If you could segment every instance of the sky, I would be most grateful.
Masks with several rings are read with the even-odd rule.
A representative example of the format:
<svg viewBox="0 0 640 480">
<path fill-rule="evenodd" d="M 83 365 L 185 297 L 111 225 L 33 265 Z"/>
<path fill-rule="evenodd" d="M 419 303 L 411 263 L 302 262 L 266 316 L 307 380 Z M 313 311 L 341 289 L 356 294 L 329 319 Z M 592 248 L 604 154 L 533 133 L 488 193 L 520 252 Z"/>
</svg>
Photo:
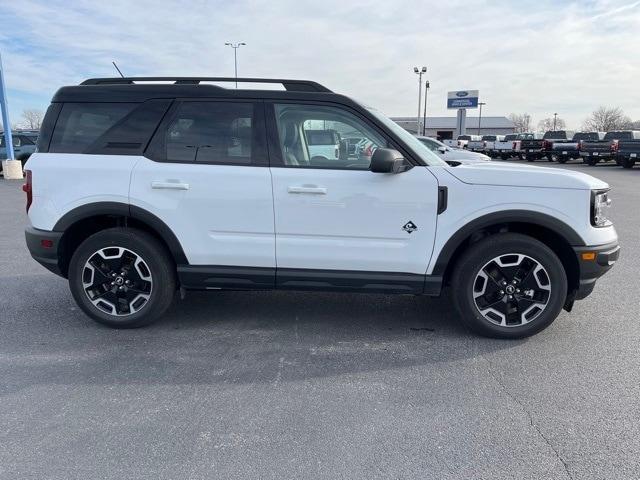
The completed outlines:
<svg viewBox="0 0 640 480">
<path fill-rule="evenodd" d="M 86 78 L 117 75 L 110 61 L 114 60 L 127 76 L 234 76 L 233 51 L 224 42 L 245 42 L 238 52 L 239 76 L 311 79 L 335 91 L 349 95 L 392 116 L 408 116 L 417 114 L 418 79 L 412 68 L 426 66 L 431 87 L 428 96 L 428 115 L 438 116 L 455 115 L 446 109 L 446 91 L 479 89 L 485 117 L 528 112 L 536 122 L 557 112 L 571 128 L 578 129 L 588 114 L 600 105 L 621 107 L 634 121 L 640 119 L 640 0 L 592 0 L 568 2 L 556 0 L 482 1 L 425 1 L 263 0 L 235 1 L 91 0 L 0 0 L 0 46 L 12 124 L 19 121 L 23 109 L 45 109 L 59 86 L 77 84 Z"/>
</svg>

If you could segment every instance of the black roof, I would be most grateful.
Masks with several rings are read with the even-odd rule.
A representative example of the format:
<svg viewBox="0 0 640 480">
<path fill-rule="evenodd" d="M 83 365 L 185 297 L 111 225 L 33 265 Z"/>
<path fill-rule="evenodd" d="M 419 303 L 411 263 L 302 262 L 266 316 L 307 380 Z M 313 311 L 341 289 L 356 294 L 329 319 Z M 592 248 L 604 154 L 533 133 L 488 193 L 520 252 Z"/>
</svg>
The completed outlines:
<svg viewBox="0 0 640 480">
<path fill-rule="evenodd" d="M 255 98 L 325 100 L 331 98 L 342 103 L 354 104 L 354 102 L 346 97 L 334 93 L 327 88 L 315 82 L 306 80 L 243 78 L 237 78 L 238 83 L 249 83 L 280 84 L 284 86 L 284 90 L 226 88 L 205 82 L 220 82 L 235 83 L 236 79 L 227 77 L 131 77 L 119 78 L 96 78 L 86 80 L 77 86 L 66 86 L 59 89 L 54 95 L 52 102 L 141 102 L 152 99 L 167 98 Z"/>
</svg>

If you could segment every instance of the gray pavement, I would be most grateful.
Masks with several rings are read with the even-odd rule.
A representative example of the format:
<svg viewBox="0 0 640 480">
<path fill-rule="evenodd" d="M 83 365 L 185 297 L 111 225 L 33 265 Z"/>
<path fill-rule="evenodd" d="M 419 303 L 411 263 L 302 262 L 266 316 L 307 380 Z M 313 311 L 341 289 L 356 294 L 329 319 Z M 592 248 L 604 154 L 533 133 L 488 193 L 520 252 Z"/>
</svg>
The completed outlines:
<svg viewBox="0 0 640 480">
<path fill-rule="evenodd" d="M 22 240 L 26 219 L 20 182 L 0 180 L 0 479 L 197 479 L 201 478 L 452 479 L 640 479 L 640 167 L 630 171 L 604 165 L 591 168 L 579 164 L 565 166 L 601 177 L 613 186 L 614 218 L 624 249 L 619 264 L 599 282 L 593 295 L 565 313 L 546 331 L 525 341 L 501 341 L 475 337 L 458 326 L 447 300 L 397 296 L 269 292 L 189 293 L 160 323 L 141 330 L 114 331 L 91 322 L 75 306 L 65 282 L 32 261 Z"/>
</svg>

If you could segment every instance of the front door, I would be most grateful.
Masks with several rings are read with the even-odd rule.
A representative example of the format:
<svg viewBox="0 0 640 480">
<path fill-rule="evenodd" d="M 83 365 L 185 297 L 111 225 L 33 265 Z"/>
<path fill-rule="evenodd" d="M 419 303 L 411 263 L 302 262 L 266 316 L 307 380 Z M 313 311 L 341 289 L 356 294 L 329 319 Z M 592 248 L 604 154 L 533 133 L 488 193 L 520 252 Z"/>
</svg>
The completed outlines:
<svg viewBox="0 0 640 480">
<path fill-rule="evenodd" d="M 357 287 L 367 288 L 368 282 L 379 287 L 388 281 L 393 284 L 400 274 L 414 275 L 418 291 L 430 258 L 435 234 L 437 205 L 437 181 L 426 167 L 416 166 L 405 172 L 397 174 L 374 173 L 368 170 L 372 154 L 379 147 L 394 147 L 388 140 L 365 119 L 345 107 L 283 103 L 270 106 L 269 110 L 276 120 L 277 132 L 271 135 L 269 145 L 274 198 L 276 243 L 277 279 L 279 287 L 301 288 L 305 286 L 323 288 L 347 286 L 353 276 Z M 360 138 L 354 151 L 344 149 L 338 159 L 317 159 L 309 148 L 307 131 L 322 128 L 335 130 L 341 138 Z M 375 272 L 381 274 L 370 278 L 357 272 Z"/>
</svg>

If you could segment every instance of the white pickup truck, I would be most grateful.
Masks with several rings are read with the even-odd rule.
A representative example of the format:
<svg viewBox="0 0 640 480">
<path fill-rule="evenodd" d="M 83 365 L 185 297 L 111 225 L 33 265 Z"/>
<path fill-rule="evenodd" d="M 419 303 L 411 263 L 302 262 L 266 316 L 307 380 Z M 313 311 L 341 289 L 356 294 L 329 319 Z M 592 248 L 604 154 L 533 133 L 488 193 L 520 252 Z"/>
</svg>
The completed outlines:
<svg viewBox="0 0 640 480">
<path fill-rule="evenodd" d="M 496 141 L 497 137 L 496 135 L 486 135 L 482 136 L 472 136 L 472 139 L 468 141 L 466 148 L 469 150 L 479 152 L 484 152 L 488 150 L 493 147 L 493 143 Z"/>
<path fill-rule="evenodd" d="M 519 134 L 510 134 L 503 136 L 499 136 L 500 138 L 494 142 L 491 142 L 491 148 L 489 148 L 489 141 L 487 144 L 487 153 L 490 157 L 495 158 L 500 158 L 504 160 L 511 158 L 514 154 L 516 146 L 516 142 L 519 138 Z"/>
</svg>

